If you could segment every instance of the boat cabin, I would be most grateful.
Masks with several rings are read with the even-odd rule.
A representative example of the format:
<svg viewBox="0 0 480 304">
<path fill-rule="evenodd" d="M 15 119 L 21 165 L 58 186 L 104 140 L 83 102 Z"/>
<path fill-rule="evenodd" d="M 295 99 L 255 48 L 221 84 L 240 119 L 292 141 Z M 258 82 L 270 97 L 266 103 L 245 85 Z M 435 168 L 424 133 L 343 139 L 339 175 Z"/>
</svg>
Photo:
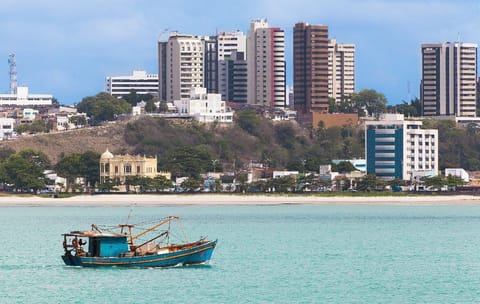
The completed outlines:
<svg viewBox="0 0 480 304">
<path fill-rule="evenodd" d="M 97 233 L 90 231 L 84 232 L 74 232 L 63 234 L 64 238 L 64 248 L 66 253 L 71 255 L 95 257 L 117 257 L 125 254 L 130 251 L 128 241 L 126 235 L 111 233 Z M 88 247 L 88 251 L 85 252 L 84 246 Z"/>
</svg>

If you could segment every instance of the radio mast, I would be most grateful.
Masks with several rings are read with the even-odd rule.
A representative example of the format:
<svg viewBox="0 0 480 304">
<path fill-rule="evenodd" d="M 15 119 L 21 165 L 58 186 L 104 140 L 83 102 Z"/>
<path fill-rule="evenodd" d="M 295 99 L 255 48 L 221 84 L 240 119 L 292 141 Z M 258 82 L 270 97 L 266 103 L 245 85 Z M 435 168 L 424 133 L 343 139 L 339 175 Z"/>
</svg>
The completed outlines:
<svg viewBox="0 0 480 304">
<path fill-rule="evenodd" d="M 9 73 L 10 75 L 10 94 L 17 94 L 17 85 L 18 87 L 17 78 L 16 63 L 15 58 L 15 54 L 13 53 L 12 52 L 9 56 L 8 62 L 10 67 Z"/>
</svg>

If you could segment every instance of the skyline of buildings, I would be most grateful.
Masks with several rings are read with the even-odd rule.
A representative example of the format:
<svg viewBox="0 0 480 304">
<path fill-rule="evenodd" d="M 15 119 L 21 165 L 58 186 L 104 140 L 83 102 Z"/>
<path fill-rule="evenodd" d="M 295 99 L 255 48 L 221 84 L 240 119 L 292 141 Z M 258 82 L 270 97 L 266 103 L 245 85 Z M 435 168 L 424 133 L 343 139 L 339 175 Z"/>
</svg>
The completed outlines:
<svg viewBox="0 0 480 304">
<path fill-rule="evenodd" d="M 285 33 L 282 29 L 269 26 L 265 19 L 252 20 L 249 32 L 246 37 L 241 31 L 219 33 L 215 36 L 193 36 L 172 32 L 168 40 L 158 42 L 159 75 L 159 98 L 169 101 L 188 97 L 190 87 L 206 87 L 208 93 L 220 93 L 223 100 L 273 108 L 285 108 L 289 106 L 297 111 L 299 119 L 305 122 L 311 121 L 310 111 L 328 112 L 329 100 L 333 98 L 337 102 L 348 100 L 355 91 L 355 43 L 340 43 L 328 37 L 328 26 L 297 23 L 293 31 L 293 97 L 289 104 L 286 89 Z M 422 76 L 420 90 L 420 98 L 423 116 L 450 116 L 475 118 L 478 103 L 477 44 L 456 42 L 454 43 L 422 44 Z M 173 52 L 172 43 L 186 37 L 197 42 L 198 52 L 173 53 L 180 51 L 180 46 Z"/>
</svg>

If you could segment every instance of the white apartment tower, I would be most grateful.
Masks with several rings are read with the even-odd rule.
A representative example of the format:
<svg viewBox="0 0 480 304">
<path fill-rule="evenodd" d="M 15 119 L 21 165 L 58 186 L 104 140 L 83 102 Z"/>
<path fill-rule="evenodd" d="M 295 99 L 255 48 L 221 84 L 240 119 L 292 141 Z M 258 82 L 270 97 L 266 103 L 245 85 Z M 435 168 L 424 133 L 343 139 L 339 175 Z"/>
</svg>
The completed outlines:
<svg viewBox="0 0 480 304">
<path fill-rule="evenodd" d="M 330 39 L 328 43 L 328 94 L 329 98 L 334 98 L 338 102 L 348 100 L 355 91 L 355 44 L 345 44 L 337 43 L 335 39 Z"/>
<path fill-rule="evenodd" d="M 167 42 L 159 42 L 158 48 L 159 56 L 159 94 L 160 98 L 169 101 L 178 100 L 184 98 L 188 98 L 190 95 L 191 88 L 199 87 L 203 87 L 204 75 L 204 43 L 205 39 L 201 37 L 189 35 L 184 35 L 172 32 Z"/>
<path fill-rule="evenodd" d="M 477 66 L 477 44 L 456 42 L 452 43 L 429 44 L 422 44 L 422 70 L 421 93 L 422 111 L 424 116 L 445 116 L 468 117 L 476 117 L 476 88 Z"/>
<path fill-rule="evenodd" d="M 278 28 L 269 28 L 266 20 L 256 20 L 250 23 L 250 30 L 247 37 L 247 69 L 248 77 L 247 90 L 248 102 L 249 104 L 273 108 L 286 108 L 286 74 L 285 51 L 285 38 L 284 31 Z"/>
<path fill-rule="evenodd" d="M 240 52 L 246 52 L 246 37 L 243 32 L 239 31 L 234 32 L 222 32 L 217 34 L 218 54 L 218 60 L 225 60 L 230 56 L 233 51 Z"/>
</svg>

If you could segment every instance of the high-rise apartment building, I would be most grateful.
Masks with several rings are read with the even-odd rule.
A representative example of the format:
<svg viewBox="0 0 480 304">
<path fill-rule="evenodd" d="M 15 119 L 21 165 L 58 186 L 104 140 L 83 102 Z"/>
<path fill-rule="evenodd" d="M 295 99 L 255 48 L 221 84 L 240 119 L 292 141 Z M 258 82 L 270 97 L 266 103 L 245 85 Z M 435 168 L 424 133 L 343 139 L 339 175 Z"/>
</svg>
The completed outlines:
<svg viewBox="0 0 480 304">
<path fill-rule="evenodd" d="M 244 52 L 239 52 L 233 51 L 228 58 L 219 62 L 219 71 L 221 71 L 221 80 L 219 84 L 219 90 L 223 100 L 245 104 L 247 103 L 247 83 L 248 79 L 247 70 L 247 63 Z"/>
<path fill-rule="evenodd" d="M 191 88 L 204 86 L 204 56 L 205 38 L 203 37 L 188 35 L 184 35 L 172 32 L 167 42 L 159 42 L 158 50 L 159 66 L 159 94 L 160 98 L 169 101 L 178 100 L 184 98 L 189 98 Z"/>
<path fill-rule="evenodd" d="M 378 177 L 388 180 L 399 179 L 414 181 L 418 177 L 438 175 L 438 130 L 434 129 L 421 129 L 422 121 L 405 121 L 403 114 L 384 114 L 379 120 L 369 121 L 365 121 L 365 149 L 367 164 L 367 174 L 374 174 Z"/>
<path fill-rule="evenodd" d="M 209 93 L 221 93 L 224 100 L 226 99 L 226 84 L 228 80 L 226 79 L 227 75 L 225 69 L 225 61 L 230 59 L 232 52 L 236 52 L 245 54 L 246 50 L 246 38 L 243 32 L 237 31 L 235 32 L 222 32 L 205 40 L 205 87 Z"/>
<path fill-rule="evenodd" d="M 328 64 L 329 60 L 328 37 L 328 26 L 320 25 L 310 25 L 306 23 L 298 23 L 294 25 L 293 38 L 293 53 L 294 59 L 293 64 L 294 76 L 293 74 L 294 88 L 294 108 L 297 112 L 298 119 L 302 122 L 312 122 L 312 111 L 318 111 L 322 113 L 328 112 L 329 98 L 329 77 Z"/>
<path fill-rule="evenodd" d="M 349 44 L 337 43 L 335 39 L 330 39 L 328 43 L 328 48 L 329 52 L 328 59 L 328 70 L 329 74 L 328 79 L 328 94 L 329 98 L 333 98 L 337 102 L 348 100 L 355 91 L 355 44 Z"/>
<path fill-rule="evenodd" d="M 124 76 L 110 76 L 106 78 L 106 92 L 113 96 L 118 97 L 126 96 L 132 92 L 134 92 L 138 95 L 144 95 L 149 94 L 154 96 L 158 96 L 158 82 L 159 78 L 157 74 L 149 74 L 145 71 L 138 71 L 133 71 L 132 75 Z"/>
<path fill-rule="evenodd" d="M 247 38 L 247 62 L 248 82 L 247 87 L 249 104 L 272 108 L 286 108 L 286 73 L 285 50 L 285 42 L 284 31 L 279 28 L 275 28 L 269 27 L 266 20 L 256 20 L 251 22 L 249 32 Z"/>
<path fill-rule="evenodd" d="M 476 88 L 477 66 L 477 44 L 456 42 L 452 43 L 447 42 L 438 44 L 422 44 L 422 70 L 421 93 L 422 111 L 424 116 L 446 116 L 469 117 L 476 117 Z"/>
</svg>

